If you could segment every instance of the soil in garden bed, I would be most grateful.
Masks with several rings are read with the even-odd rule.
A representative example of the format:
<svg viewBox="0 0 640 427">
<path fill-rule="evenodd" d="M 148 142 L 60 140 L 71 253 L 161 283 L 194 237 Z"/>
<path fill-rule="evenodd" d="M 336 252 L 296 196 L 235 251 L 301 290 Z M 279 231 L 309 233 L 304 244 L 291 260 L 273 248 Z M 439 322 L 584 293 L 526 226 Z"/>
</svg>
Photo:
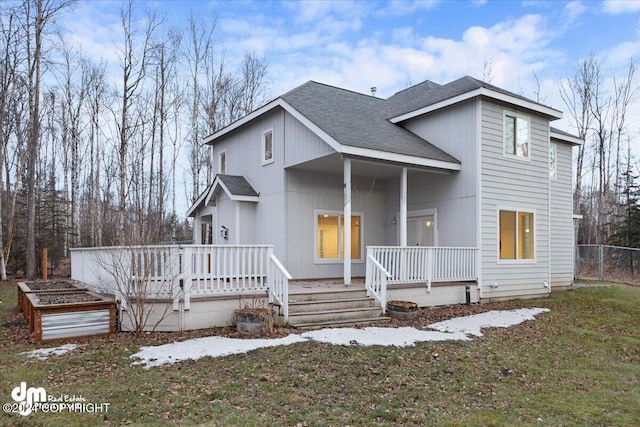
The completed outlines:
<svg viewBox="0 0 640 427">
<path fill-rule="evenodd" d="M 38 304 L 42 305 L 65 304 L 74 303 L 89 302 L 102 301 L 102 298 L 83 292 L 74 292 L 72 293 L 52 293 L 48 294 L 44 293 L 37 294 Z"/>
<path fill-rule="evenodd" d="M 59 281 L 57 282 L 53 282 L 49 283 L 45 282 L 25 282 L 29 289 L 33 291 L 66 290 L 74 290 L 79 288 L 69 282 L 63 281 Z"/>
</svg>

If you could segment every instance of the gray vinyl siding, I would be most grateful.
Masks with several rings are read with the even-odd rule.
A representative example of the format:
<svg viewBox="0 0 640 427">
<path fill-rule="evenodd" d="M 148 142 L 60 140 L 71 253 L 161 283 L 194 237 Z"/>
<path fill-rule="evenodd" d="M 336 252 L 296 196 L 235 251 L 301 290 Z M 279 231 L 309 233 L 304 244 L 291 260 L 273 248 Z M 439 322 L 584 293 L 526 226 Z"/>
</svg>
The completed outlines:
<svg viewBox="0 0 640 427">
<path fill-rule="evenodd" d="M 316 263 L 314 242 L 315 228 L 315 210 L 322 210 L 343 212 L 344 200 L 343 175 L 313 172 L 290 168 L 287 172 L 287 206 L 286 211 L 288 231 L 287 235 L 288 251 L 285 265 L 294 278 L 323 278 L 342 277 L 344 270 L 342 261 L 330 263 Z M 371 178 L 352 177 L 352 182 L 357 191 L 352 191 L 352 213 L 364 213 L 363 219 L 362 234 L 364 246 L 362 250 L 363 260 L 367 245 L 385 245 L 384 232 L 389 222 L 383 215 L 386 184 L 381 180 L 377 180 L 374 184 Z M 352 277 L 362 277 L 365 273 L 365 262 L 352 261 Z"/>
<path fill-rule="evenodd" d="M 243 175 L 259 195 L 259 202 L 237 202 L 229 200 L 218 206 L 218 231 L 221 225 L 229 226 L 229 240 L 223 243 L 236 244 L 236 233 L 240 233 L 239 244 L 273 244 L 276 256 L 283 260 L 286 255 L 286 219 L 283 215 L 285 195 L 284 186 L 284 165 L 285 111 L 277 109 L 253 121 L 250 126 L 246 126 L 218 141 L 212 146 L 214 162 L 218 161 L 218 155 L 222 150 L 226 151 L 226 175 Z M 262 166 L 262 133 L 269 129 L 273 129 L 273 162 Z M 235 230 L 236 216 L 240 219 L 240 230 Z M 214 171 L 218 172 L 218 166 L 216 162 Z"/>
<path fill-rule="evenodd" d="M 334 149 L 322 140 L 308 128 L 288 113 L 284 112 L 284 128 L 286 139 L 284 166 L 289 167 L 293 166 L 331 154 L 335 153 Z"/>
<path fill-rule="evenodd" d="M 409 212 L 430 209 L 437 209 L 438 245 L 454 247 L 477 247 L 477 158 L 478 154 L 477 133 L 477 122 L 479 101 L 472 100 L 416 118 L 403 125 L 408 129 L 461 161 L 462 171 L 446 174 L 439 174 L 410 171 L 408 179 L 408 193 L 407 208 Z M 399 179 L 395 179 L 389 187 L 389 203 L 387 215 L 396 214 L 399 210 Z M 398 230 L 392 230 L 394 240 L 392 244 L 396 244 Z"/>
<path fill-rule="evenodd" d="M 569 286 L 573 281 L 573 197 L 572 174 L 572 146 L 567 144 L 551 140 L 557 145 L 556 158 L 556 178 L 551 178 L 551 234 L 552 238 L 551 243 L 551 283 L 553 287 L 562 287 Z"/>
<path fill-rule="evenodd" d="M 528 117 L 530 121 L 530 156 L 529 160 L 510 157 L 503 155 L 503 107 L 486 101 L 482 101 L 481 116 L 481 134 L 482 146 L 481 171 L 482 273 L 483 298 L 525 297 L 547 293 L 544 282 L 549 280 L 549 158 L 548 154 L 549 134 L 549 123 L 546 119 L 521 111 L 515 111 Z M 518 209 L 534 212 L 535 260 L 511 261 L 498 260 L 498 212 L 500 208 Z"/>
</svg>

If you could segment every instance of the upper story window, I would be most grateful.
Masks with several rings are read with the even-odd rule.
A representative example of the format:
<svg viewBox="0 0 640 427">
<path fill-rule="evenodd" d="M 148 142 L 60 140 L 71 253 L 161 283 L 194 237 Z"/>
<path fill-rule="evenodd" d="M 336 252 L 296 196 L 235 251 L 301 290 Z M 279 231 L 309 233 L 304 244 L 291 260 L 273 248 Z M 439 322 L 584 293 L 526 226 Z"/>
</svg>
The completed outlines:
<svg viewBox="0 0 640 427">
<path fill-rule="evenodd" d="M 556 178 L 557 176 L 557 145 L 553 143 L 552 142 L 549 146 L 549 174 L 551 178 Z"/>
<path fill-rule="evenodd" d="M 273 128 L 267 130 L 262 133 L 262 142 L 261 146 L 262 160 L 262 165 L 268 164 L 274 162 L 273 153 Z"/>
<path fill-rule="evenodd" d="M 504 117 L 504 153 L 507 155 L 511 155 L 524 158 L 529 158 L 530 128 L 529 119 L 526 117 L 512 113 L 505 112 Z"/>
<path fill-rule="evenodd" d="M 226 167 L 227 159 L 226 150 L 219 152 L 218 159 L 218 173 L 221 174 L 226 174 Z"/>
</svg>

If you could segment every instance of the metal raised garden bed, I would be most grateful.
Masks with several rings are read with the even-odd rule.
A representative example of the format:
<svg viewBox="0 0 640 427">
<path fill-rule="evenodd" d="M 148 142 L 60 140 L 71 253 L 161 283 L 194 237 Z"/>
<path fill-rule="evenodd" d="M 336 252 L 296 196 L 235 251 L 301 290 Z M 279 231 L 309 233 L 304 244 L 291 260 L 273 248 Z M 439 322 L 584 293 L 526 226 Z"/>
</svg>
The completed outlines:
<svg viewBox="0 0 640 427">
<path fill-rule="evenodd" d="M 115 333 L 116 329 L 116 305 L 115 301 L 74 285 L 68 282 L 58 282 L 56 286 L 51 287 L 49 283 L 19 283 L 19 302 L 30 330 L 34 334 L 36 341 L 45 341 L 77 337 L 104 335 Z"/>
</svg>

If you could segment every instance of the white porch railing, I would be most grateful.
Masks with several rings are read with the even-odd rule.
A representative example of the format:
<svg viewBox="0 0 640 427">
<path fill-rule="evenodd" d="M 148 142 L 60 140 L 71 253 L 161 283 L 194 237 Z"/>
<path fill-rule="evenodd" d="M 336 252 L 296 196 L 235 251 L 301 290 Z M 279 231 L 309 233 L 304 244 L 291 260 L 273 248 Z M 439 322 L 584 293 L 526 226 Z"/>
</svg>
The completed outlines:
<svg viewBox="0 0 640 427">
<path fill-rule="evenodd" d="M 381 306 L 384 315 L 386 311 L 386 292 L 388 280 L 392 277 L 386 269 L 369 253 L 367 253 L 366 273 L 365 284 L 367 296 L 375 298 Z"/>
<path fill-rule="evenodd" d="M 383 281 L 387 285 L 422 282 L 426 283 L 428 292 L 430 292 L 432 282 L 445 282 L 470 281 L 478 279 L 478 248 L 444 247 L 407 247 L 389 246 L 387 247 L 367 247 L 367 259 L 366 282 L 367 290 L 375 295 L 377 289 L 381 288 Z M 386 301 L 380 301 L 382 305 L 386 305 Z M 381 274 L 384 270 L 388 275 Z"/>
<path fill-rule="evenodd" d="M 157 299 L 172 299 L 176 310 L 180 299 L 184 299 L 184 308 L 189 309 L 191 296 L 201 297 L 225 295 L 268 294 L 269 300 L 280 304 L 284 313 L 288 313 L 288 282 L 291 276 L 273 254 L 273 246 L 267 245 L 225 245 L 221 246 L 205 245 L 156 245 L 144 246 L 85 248 L 71 250 L 71 262 L 72 278 L 115 296 L 123 302 L 134 297 Z M 126 294 L 129 298 L 122 298 Z"/>
</svg>

